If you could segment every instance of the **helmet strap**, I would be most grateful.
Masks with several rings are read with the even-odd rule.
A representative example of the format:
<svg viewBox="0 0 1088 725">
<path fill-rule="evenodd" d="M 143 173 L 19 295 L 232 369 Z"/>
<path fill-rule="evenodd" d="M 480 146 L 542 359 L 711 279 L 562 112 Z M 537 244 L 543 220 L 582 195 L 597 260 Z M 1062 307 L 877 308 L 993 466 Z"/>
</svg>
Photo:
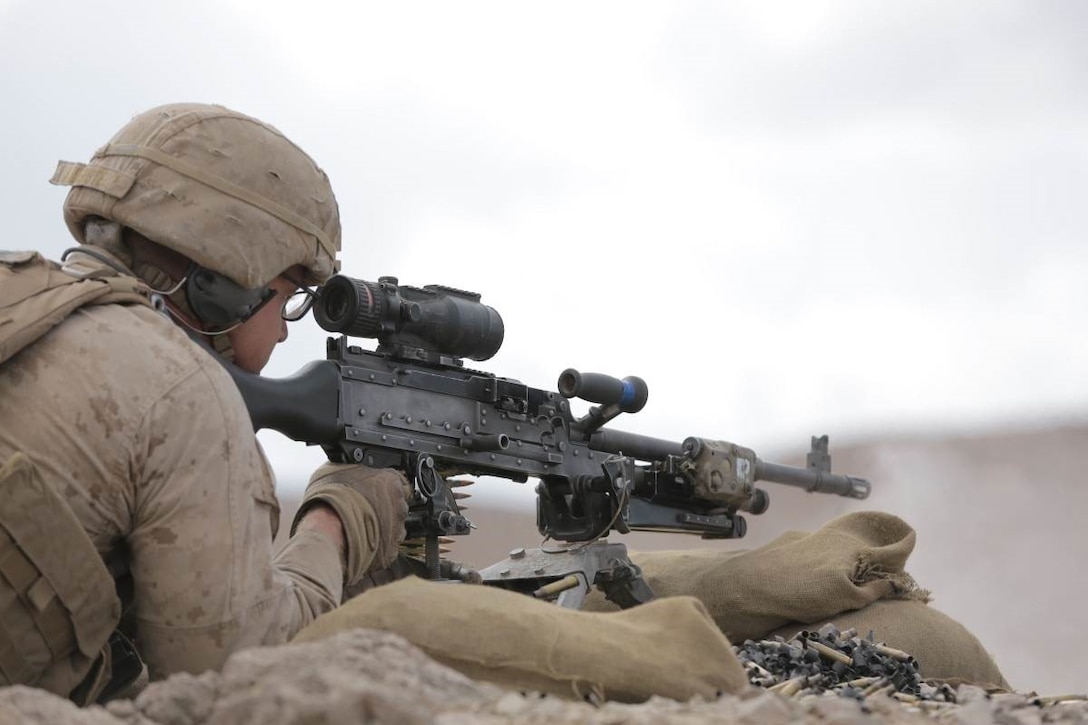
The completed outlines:
<svg viewBox="0 0 1088 725">
<path fill-rule="evenodd" d="M 138 277 L 143 280 L 158 294 L 168 299 L 178 311 L 193 320 L 199 320 L 189 304 L 183 289 L 186 278 L 185 275 L 179 280 L 153 263 L 146 260 L 137 258 L 133 266 L 133 270 Z"/>
<path fill-rule="evenodd" d="M 213 347 L 218 355 L 223 359 L 229 362 L 233 362 L 234 358 L 233 346 L 228 334 L 218 334 L 211 337 Z"/>
</svg>

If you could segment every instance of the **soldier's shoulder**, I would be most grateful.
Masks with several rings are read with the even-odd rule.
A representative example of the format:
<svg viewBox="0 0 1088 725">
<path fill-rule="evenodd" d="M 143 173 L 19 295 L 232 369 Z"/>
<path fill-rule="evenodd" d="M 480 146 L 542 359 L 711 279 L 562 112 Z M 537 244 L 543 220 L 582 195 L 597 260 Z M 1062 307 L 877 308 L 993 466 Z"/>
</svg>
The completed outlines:
<svg viewBox="0 0 1088 725">
<path fill-rule="evenodd" d="M 100 379 L 154 396 L 163 393 L 178 382 L 195 375 L 217 383 L 231 382 L 228 374 L 207 349 L 191 339 L 185 331 L 164 314 L 143 306 L 110 304 L 80 309 L 47 337 L 46 344 L 56 348 L 53 358 L 58 352 L 73 356 L 78 366 Z"/>
</svg>

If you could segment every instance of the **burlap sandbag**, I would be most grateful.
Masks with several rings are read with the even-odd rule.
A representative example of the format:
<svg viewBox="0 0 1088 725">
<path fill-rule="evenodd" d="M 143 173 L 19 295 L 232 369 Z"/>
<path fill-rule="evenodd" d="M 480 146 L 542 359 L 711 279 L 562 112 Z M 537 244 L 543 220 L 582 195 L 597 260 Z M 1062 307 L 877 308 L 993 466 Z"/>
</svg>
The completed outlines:
<svg viewBox="0 0 1088 725">
<path fill-rule="evenodd" d="M 727 638 L 735 642 L 757 638 L 790 622 L 823 622 L 843 611 L 859 609 L 883 598 L 925 598 L 903 567 L 915 544 L 915 531 L 901 519 L 883 512 L 860 512 L 841 516 L 813 533 L 789 532 L 762 548 L 734 553 L 711 549 L 631 553 L 632 558 L 642 569 L 645 578 L 659 598 L 686 594 L 700 599 Z M 586 609 L 597 611 L 615 610 L 615 606 L 596 593 L 587 599 Z"/>
<path fill-rule="evenodd" d="M 881 600 L 859 610 L 842 613 L 828 620 L 841 630 L 856 629 L 859 637 L 867 637 L 871 631 L 875 642 L 881 642 L 914 656 L 919 666 L 919 671 L 924 678 L 969 683 L 1006 689 L 1011 689 L 993 659 L 976 637 L 954 619 L 920 601 L 902 600 Z M 804 629 L 815 629 L 812 625 L 792 623 L 766 635 L 770 637 L 779 635 L 788 640 Z"/>
<path fill-rule="evenodd" d="M 734 693 L 747 686 L 746 676 L 728 641 L 712 622 L 701 602 L 691 597 L 675 597 L 617 613 L 590 613 L 571 610 L 502 589 L 476 585 L 435 583 L 411 577 L 366 592 L 313 622 L 295 637 L 294 642 L 314 641 L 348 629 L 363 628 L 391 631 L 408 639 L 438 661 L 470 677 L 518 690 L 545 692 L 578 699 L 592 692 L 605 699 L 637 703 L 655 695 L 686 701 L 695 696 L 711 698 L 722 692 Z"/>
</svg>

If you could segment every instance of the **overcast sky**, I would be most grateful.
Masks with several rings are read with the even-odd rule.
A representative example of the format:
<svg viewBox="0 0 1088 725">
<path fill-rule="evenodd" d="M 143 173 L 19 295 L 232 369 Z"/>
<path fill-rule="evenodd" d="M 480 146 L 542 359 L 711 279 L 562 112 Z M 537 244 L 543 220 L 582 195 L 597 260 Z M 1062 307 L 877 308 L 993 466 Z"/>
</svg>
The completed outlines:
<svg viewBox="0 0 1088 725">
<path fill-rule="evenodd" d="M 370 279 L 391 273 L 409 285 L 440 283 L 480 292 L 505 317 L 505 347 L 481 368 L 550 389 L 565 367 L 646 378 L 651 396 L 644 412 L 616 420 L 613 427 L 675 439 L 695 434 L 746 443 L 765 455 L 804 451 L 810 433 L 831 433 L 833 444 L 897 433 L 957 431 L 1080 420 L 1088 409 L 1088 343 L 1081 320 L 1087 302 L 1088 46 L 1084 41 L 1088 5 L 1078 2 L 980 2 L 520 3 L 360 3 L 190 0 L 186 3 L 0 0 L 0 82 L 4 247 L 41 249 L 56 257 L 70 242 L 59 211 L 65 191 L 47 184 L 57 159 L 84 161 L 134 114 L 157 104 L 182 101 L 218 102 L 273 123 L 315 157 L 331 176 L 344 220 L 344 271 Z M 266 372 L 280 376 L 323 354 L 323 332 L 310 320 L 297 324 Z M 261 436 L 285 484 L 305 476 L 323 456 L 273 434 Z"/>
</svg>

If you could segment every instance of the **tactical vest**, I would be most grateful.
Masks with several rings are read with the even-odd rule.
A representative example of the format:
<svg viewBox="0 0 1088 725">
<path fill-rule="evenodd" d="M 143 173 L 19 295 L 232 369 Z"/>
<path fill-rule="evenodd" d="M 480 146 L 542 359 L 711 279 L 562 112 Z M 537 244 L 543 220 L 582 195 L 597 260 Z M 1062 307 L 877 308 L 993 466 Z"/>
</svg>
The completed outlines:
<svg viewBox="0 0 1088 725">
<path fill-rule="evenodd" d="M 70 507 L 23 453 L 16 452 L 0 464 L 0 685 L 25 684 L 45 689 L 85 705 L 98 700 L 116 680 L 114 662 L 128 641 L 118 642 L 115 630 L 122 613 L 113 578 Z M 110 303 L 151 305 L 151 290 L 138 279 L 96 268 L 81 277 L 70 274 L 36 252 L 0 252 L 0 366 L 55 327 L 81 306 Z"/>
<path fill-rule="evenodd" d="M 59 265 L 44 258 L 40 253 L 27 251 L 14 252 L 0 251 L 0 365 L 42 336 L 81 306 L 117 303 L 151 305 L 151 289 L 135 277 L 123 276 L 108 268 L 95 269 L 84 276 L 78 277 L 61 270 Z"/>
</svg>

